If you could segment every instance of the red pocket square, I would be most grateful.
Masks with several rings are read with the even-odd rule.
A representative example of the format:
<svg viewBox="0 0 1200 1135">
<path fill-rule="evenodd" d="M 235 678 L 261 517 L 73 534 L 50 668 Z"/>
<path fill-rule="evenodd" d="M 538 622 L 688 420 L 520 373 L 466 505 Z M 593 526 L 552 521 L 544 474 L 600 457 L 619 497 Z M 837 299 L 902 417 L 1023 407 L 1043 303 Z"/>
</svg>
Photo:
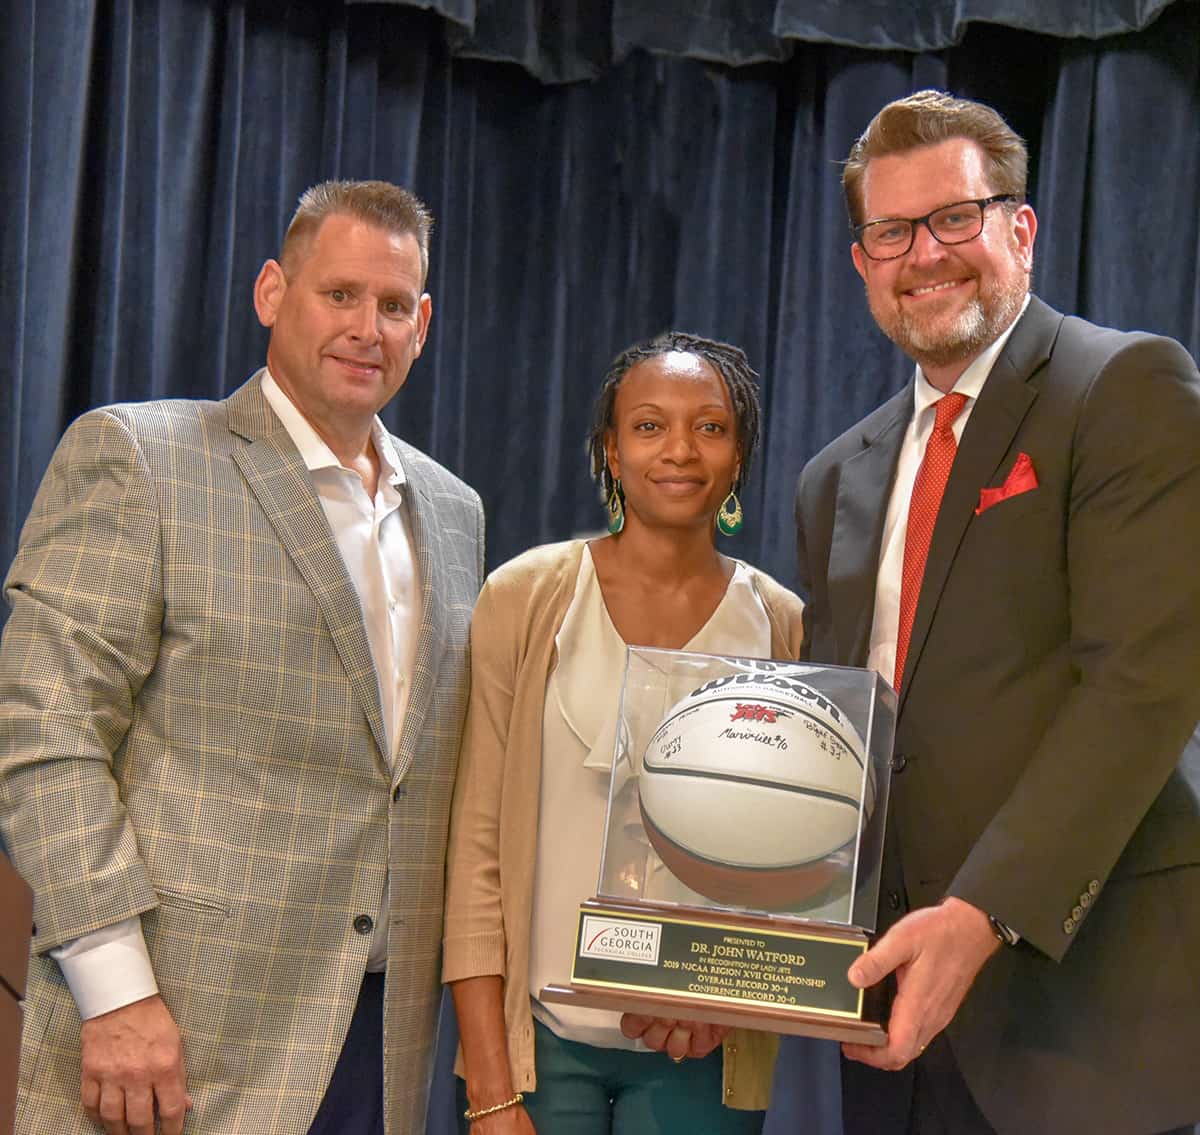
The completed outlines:
<svg viewBox="0 0 1200 1135">
<path fill-rule="evenodd" d="M 979 503 L 975 511 L 975 515 L 980 515 L 989 508 L 1005 500 L 1037 488 L 1038 483 L 1032 462 L 1028 454 L 1022 452 L 1018 456 L 1011 471 L 1002 486 L 981 489 Z"/>
</svg>

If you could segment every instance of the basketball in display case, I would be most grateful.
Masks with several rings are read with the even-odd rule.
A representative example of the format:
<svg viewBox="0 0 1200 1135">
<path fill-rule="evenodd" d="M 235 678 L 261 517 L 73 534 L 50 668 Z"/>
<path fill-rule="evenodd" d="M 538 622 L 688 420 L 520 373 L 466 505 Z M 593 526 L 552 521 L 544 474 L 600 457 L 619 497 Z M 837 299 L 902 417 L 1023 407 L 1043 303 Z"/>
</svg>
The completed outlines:
<svg viewBox="0 0 1200 1135">
<path fill-rule="evenodd" d="M 862 991 L 848 984 L 847 967 L 868 948 L 876 920 L 896 712 L 896 694 L 874 671 L 630 646 L 617 722 L 600 875 L 594 897 L 581 901 L 570 983 L 546 985 L 538 994 L 541 1001 L 873 1044 L 885 1043 L 886 998 L 880 985 Z"/>
<path fill-rule="evenodd" d="M 786 910 L 829 888 L 839 865 L 828 857 L 857 838 L 866 756 L 864 742 L 845 713 L 812 686 L 785 675 L 749 673 L 714 679 L 698 687 L 671 708 L 650 740 L 643 755 L 639 803 L 647 839 L 669 870 L 690 888 L 720 904 Z M 873 810 L 873 780 L 868 771 L 866 812 Z"/>
</svg>

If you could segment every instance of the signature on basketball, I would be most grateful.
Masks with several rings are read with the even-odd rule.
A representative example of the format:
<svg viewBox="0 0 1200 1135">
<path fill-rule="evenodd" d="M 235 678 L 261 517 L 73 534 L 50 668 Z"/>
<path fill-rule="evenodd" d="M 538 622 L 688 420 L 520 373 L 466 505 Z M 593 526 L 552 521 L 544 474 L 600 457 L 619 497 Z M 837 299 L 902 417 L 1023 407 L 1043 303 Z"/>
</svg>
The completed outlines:
<svg viewBox="0 0 1200 1135">
<path fill-rule="evenodd" d="M 678 735 L 672 737 L 664 744 L 660 745 L 659 752 L 660 758 L 665 760 L 671 757 L 679 755 L 682 749 L 682 737 Z"/>
<path fill-rule="evenodd" d="M 751 741 L 768 746 L 783 752 L 789 748 L 787 738 L 780 734 L 764 733 L 747 730 L 738 730 L 730 727 L 726 727 L 719 732 L 718 737 L 734 740 L 742 740 Z"/>
<path fill-rule="evenodd" d="M 776 723 L 778 718 L 786 718 L 794 715 L 791 710 L 777 706 L 767 706 L 755 703 L 736 703 L 735 711 L 731 715 L 731 721 L 745 720 L 762 722 L 771 724 Z"/>
</svg>

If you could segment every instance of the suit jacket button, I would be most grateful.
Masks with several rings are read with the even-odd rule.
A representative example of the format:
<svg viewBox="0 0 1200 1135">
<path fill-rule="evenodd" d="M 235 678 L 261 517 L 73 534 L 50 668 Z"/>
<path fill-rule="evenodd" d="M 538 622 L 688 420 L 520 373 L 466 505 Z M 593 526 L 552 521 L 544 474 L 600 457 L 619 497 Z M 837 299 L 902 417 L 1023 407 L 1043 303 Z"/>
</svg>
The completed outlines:
<svg viewBox="0 0 1200 1135">
<path fill-rule="evenodd" d="M 361 935 L 366 935 L 371 933 L 374 928 L 374 920 L 369 916 L 365 914 L 360 914 L 354 919 L 353 924 L 355 931 Z"/>
<path fill-rule="evenodd" d="M 1072 908 L 1071 917 L 1073 921 L 1078 922 L 1082 919 L 1083 913 L 1083 909 L 1079 904 Z"/>
<path fill-rule="evenodd" d="M 901 774 L 905 769 L 909 759 L 903 754 L 894 754 L 891 760 L 891 769 L 894 774 Z"/>
<path fill-rule="evenodd" d="M 1088 891 L 1084 891 L 1079 897 L 1079 902 L 1081 907 L 1085 908 L 1089 907 L 1092 901 L 1092 896 Z"/>
<path fill-rule="evenodd" d="M 1090 894 L 1094 897 L 1099 893 L 1100 888 L 1100 884 L 1098 880 L 1093 879 L 1089 883 L 1087 888 Z"/>
<path fill-rule="evenodd" d="M 1076 927 L 1076 921 L 1072 918 L 1068 917 L 1063 922 L 1062 927 L 1065 934 L 1072 934 Z"/>
<path fill-rule="evenodd" d="M 894 890 L 890 890 L 887 894 L 887 901 L 891 910 L 896 911 L 900 910 L 901 906 L 901 896 Z"/>
</svg>

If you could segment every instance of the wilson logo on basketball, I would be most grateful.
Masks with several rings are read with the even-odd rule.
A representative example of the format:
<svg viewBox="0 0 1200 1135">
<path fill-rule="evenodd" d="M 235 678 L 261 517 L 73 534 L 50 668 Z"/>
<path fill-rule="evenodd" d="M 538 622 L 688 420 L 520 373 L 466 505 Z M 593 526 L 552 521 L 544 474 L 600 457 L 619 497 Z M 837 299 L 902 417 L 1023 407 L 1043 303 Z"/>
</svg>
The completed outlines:
<svg viewBox="0 0 1200 1135">
<path fill-rule="evenodd" d="M 771 724 L 776 723 L 778 718 L 786 718 L 792 716 L 792 711 L 778 706 L 769 706 L 752 703 L 736 703 L 736 708 L 730 716 L 730 721 L 753 721 Z"/>
</svg>

